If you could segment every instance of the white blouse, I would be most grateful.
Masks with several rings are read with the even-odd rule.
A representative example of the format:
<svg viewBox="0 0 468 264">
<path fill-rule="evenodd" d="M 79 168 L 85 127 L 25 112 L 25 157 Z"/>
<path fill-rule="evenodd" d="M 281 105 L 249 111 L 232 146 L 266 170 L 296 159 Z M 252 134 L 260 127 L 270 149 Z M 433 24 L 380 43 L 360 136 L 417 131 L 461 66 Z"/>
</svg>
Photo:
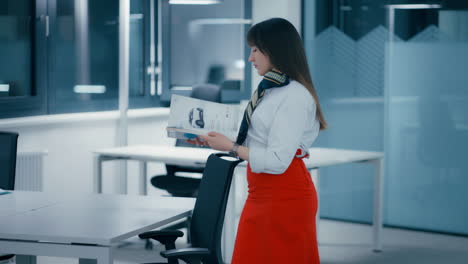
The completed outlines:
<svg viewBox="0 0 468 264">
<path fill-rule="evenodd" d="M 294 157 L 297 149 L 301 148 L 306 151 L 312 144 L 318 136 L 320 125 L 316 115 L 316 103 L 309 91 L 299 82 L 291 80 L 289 84 L 283 87 L 267 89 L 262 100 L 254 111 L 251 119 L 251 123 L 246 140 L 246 145 L 249 149 L 249 163 L 253 172 L 260 173 L 281 174 L 288 168 Z"/>
</svg>

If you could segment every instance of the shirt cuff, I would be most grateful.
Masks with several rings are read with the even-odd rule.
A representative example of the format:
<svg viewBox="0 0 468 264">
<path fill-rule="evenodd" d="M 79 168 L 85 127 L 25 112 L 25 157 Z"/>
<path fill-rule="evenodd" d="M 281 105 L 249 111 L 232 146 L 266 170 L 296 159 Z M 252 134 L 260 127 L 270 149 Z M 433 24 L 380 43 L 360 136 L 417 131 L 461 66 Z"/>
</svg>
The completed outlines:
<svg viewBox="0 0 468 264">
<path fill-rule="evenodd" d="M 266 148 L 258 147 L 249 148 L 249 164 L 252 171 L 252 172 L 256 173 L 260 173 L 265 171 L 265 165 L 266 155 L 265 157 L 266 152 Z"/>
</svg>

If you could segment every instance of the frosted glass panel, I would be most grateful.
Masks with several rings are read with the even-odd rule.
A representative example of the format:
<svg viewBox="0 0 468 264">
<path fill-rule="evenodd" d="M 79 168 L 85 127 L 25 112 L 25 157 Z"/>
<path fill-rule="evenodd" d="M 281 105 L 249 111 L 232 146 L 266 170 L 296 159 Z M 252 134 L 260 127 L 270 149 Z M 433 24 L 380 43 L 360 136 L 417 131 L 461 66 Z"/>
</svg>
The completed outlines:
<svg viewBox="0 0 468 264">
<path fill-rule="evenodd" d="M 468 42 L 457 43 L 448 41 L 447 37 L 435 27 L 431 27 L 408 43 L 393 43 L 388 46 L 387 105 L 388 122 L 386 126 L 385 146 L 387 187 L 387 196 L 388 200 L 386 210 L 387 222 L 396 225 L 433 230 L 468 234 L 468 206 L 466 202 L 466 188 L 468 184 L 468 82 Z M 424 40 L 427 43 L 417 43 Z"/>
<path fill-rule="evenodd" d="M 327 120 L 330 125 L 329 129 L 320 134 L 315 146 L 360 150 L 383 151 L 383 105 L 385 44 L 389 38 L 389 31 L 380 25 L 356 41 L 334 26 L 330 26 L 316 36 L 311 40 L 306 39 L 310 44 L 306 48 L 310 54 L 309 59 L 313 77 Z M 371 222 L 374 172 L 372 166 L 361 164 L 355 164 L 321 169 L 321 183 L 321 217 L 349 220 L 363 222 Z"/>
<path fill-rule="evenodd" d="M 468 196 L 464 194 L 468 186 L 468 5 L 458 1 L 460 10 L 452 10 L 446 6 L 442 9 L 397 9 L 383 8 L 389 1 L 338 1 L 318 0 L 304 2 L 304 41 L 314 82 L 318 92 L 329 128 L 320 134 L 314 146 L 379 151 L 385 151 L 385 163 L 384 224 L 388 225 L 468 235 Z M 320 191 L 321 217 L 362 222 L 371 222 L 374 172 L 371 167 L 361 164 L 321 168 Z M 422 0 L 421 4 L 430 2 Z"/>
</svg>

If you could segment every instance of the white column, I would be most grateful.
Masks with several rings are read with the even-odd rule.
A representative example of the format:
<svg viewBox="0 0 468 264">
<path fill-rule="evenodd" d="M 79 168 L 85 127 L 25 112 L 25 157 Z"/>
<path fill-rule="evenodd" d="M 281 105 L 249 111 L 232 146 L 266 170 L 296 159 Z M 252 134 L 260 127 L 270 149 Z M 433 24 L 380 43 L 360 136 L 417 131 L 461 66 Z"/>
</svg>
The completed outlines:
<svg viewBox="0 0 468 264">
<path fill-rule="evenodd" d="M 253 24 L 257 23 L 270 18 L 276 17 L 280 17 L 286 19 L 292 23 L 300 33 L 301 31 L 301 0 L 253 0 L 252 3 L 252 18 Z M 252 66 L 252 93 L 253 93 L 261 80 L 261 77 L 257 73 L 256 69 Z"/>
<path fill-rule="evenodd" d="M 130 0 L 120 0 L 119 11 L 119 109 L 120 115 L 118 123 L 117 146 L 126 146 L 128 138 L 128 123 L 127 119 L 129 86 L 129 32 Z M 120 185 L 120 193 L 127 193 L 127 166 L 126 161 L 122 161 L 119 167 Z"/>
</svg>

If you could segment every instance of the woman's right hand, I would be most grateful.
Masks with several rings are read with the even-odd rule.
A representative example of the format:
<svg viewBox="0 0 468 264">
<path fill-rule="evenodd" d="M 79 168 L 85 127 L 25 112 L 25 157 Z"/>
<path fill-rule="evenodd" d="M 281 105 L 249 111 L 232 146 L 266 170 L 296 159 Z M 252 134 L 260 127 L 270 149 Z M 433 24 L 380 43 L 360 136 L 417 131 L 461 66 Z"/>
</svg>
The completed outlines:
<svg viewBox="0 0 468 264">
<path fill-rule="evenodd" d="M 197 146 L 208 146 L 208 143 L 199 137 L 195 137 L 194 139 L 190 139 L 184 140 L 188 143 L 193 144 Z"/>
<path fill-rule="evenodd" d="M 233 147 L 233 142 L 224 135 L 220 133 L 214 132 L 210 132 L 206 135 L 202 135 L 198 138 L 213 149 L 221 151 L 230 151 Z"/>
</svg>

